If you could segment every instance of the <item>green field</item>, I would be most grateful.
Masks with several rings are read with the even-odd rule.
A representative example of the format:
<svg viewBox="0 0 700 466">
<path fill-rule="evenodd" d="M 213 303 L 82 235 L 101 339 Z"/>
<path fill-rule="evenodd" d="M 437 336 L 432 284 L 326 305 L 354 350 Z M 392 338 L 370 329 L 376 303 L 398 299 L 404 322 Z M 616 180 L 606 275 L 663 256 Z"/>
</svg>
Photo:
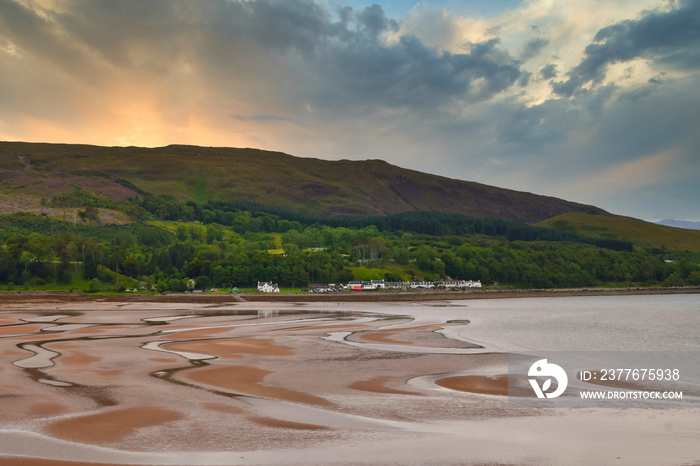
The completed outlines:
<svg viewBox="0 0 700 466">
<path fill-rule="evenodd" d="M 646 248 L 666 249 L 672 251 L 700 252 L 700 231 L 677 228 L 659 225 L 631 218 L 583 214 L 584 213 L 571 212 L 554 217 L 539 223 L 536 225 L 561 231 L 572 231 L 588 237 L 629 240 L 641 247 Z"/>
</svg>

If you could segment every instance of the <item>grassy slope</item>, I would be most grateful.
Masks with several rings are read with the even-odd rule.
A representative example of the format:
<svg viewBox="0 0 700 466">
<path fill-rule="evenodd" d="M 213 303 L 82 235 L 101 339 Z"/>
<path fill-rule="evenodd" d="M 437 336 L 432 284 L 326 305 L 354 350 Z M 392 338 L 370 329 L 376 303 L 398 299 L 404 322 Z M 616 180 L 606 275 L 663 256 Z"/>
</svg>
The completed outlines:
<svg viewBox="0 0 700 466">
<path fill-rule="evenodd" d="M 88 182 L 85 175 L 77 172 L 105 173 L 131 183 L 144 191 L 159 195 L 170 195 L 181 201 L 231 200 L 250 201 L 321 214 L 380 214 L 416 210 L 434 210 L 472 215 L 478 217 L 496 217 L 528 223 L 534 223 L 565 212 L 578 211 L 596 214 L 607 214 L 600 209 L 558 199 L 431 175 L 394 166 L 379 160 L 357 161 L 331 161 L 294 157 L 286 154 L 252 149 L 211 148 L 191 146 L 169 146 L 161 148 L 105 147 L 79 145 L 39 144 L 0 142 L 0 164 L 7 173 L 4 179 L 23 176 L 22 184 L 4 183 L 6 187 L 32 195 L 50 197 L 52 189 L 69 189 L 76 185 L 92 186 L 99 191 L 95 176 Z M 84 178 L 66 178 L 67 174 Z"/>
<path fill-rule="evenodd" d="M 630 218 L 595 215 L 590 215 L 582 213 L 571 212 L 554 217 L 537 224 L 539 226 L 561 230 L 573 231 L 589 237 L 623 239 L 627 239 L 642 247 L 662 248 L 662 245 L 669 250 L 680 251 L 700 252 L 700 231 L 669 227 Z"/>
</svg>

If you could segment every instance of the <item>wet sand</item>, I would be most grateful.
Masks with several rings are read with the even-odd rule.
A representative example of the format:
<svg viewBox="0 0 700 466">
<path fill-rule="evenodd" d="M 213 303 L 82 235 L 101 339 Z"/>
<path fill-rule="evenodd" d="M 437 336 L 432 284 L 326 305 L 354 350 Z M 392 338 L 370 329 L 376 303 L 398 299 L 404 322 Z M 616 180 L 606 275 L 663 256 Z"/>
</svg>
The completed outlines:
<svg viewBox="0 0 700 466">
<path fill-rule="evenodd" d="M 135 406 L 130 408 L 107 410 L 97 413 L 80 416 L 80 415 L 49 423 L 45 430 L 49 434 L 57 438 L 81 443 L 98 444 L 106 444 L 121 440 L 141 428 L 156 426 L 170 422 L 179 421 L 184 417 L 182 413 L 174 410 L 150 406 Z"/>
<path fill-rule="evenodd" d="M 20 457 L 15 456 L 13 457 L 5 457 L 5 460 L 8 461 L 8 466 L 94 466 L 98 464 L 105 464 L 103 463 L 88 462 L 64 461 L 56 460 Z M 133 463 L 129 465 L 125 464 L 121 464 L 109 463 L 110 466 L 133 466 Z M 144 464 L 141 466 L 152 466 L 150 465 Z"/>
<path fill-rule="evenodd" d="M 700 459 L 692 447 L 695 433 L 700 433 L 696 412 L 677 413 L 653 412 L 654 422 L 647 430 L 624 431 L 650 412 L 559 413 L 507 409 L 507 375 L 492 372 L 494 367 L 504 367 L 505 357 L 466 341 L 451 339 L 436 331 L 467 325 L 468 307 L 463 310 L 465 320 L 445 321 L 433 307 L 406 308 L 406 315 L 400 318 L 381 315 L 382 308 L 348 304 L 343 312 L 323 304 L 238 303 L 207 308 L 211 304 L 79 302 L 69 303 L 57 301 L 0 307 L 0 463 L 21 466 L 83 466 L 99 464 L 340 464 L 351 462 L 358 464 L 577 464 L 583 457 L 595 463 L 637 464 L 654 446 L 657 460 L 673 448 L 675 464 Z M 49 364 L 22 368 L 21 363 L 34 354 L 16 345 L 27 345 L 55 353 Z M 583 438 L 600 446 L 596 454 L 587 456 L 578 448 Z M 331 332 L 350 332 L 343 341 L 325 340 Z M 420 386 L 409 381 L 435 375 Z M 552 439 L 534 436 L 537 432 L 552 432 Z M 48 314 L 60 312 L 63 316 L 51 322 Z M 208 359 L 187 358 L 188 354 L 208 355 Z M 655 430 L 671 421 L 672 430 Z M 547 449 L 551 439 L 562 448 Z M 609 431 L 620 435 L 613 443 Z M 476 375 L 460 375 L 465 369 Z"/>
<path fill-rule="evenodd" d="M 466 392 L 493 395 L 508 396 L 508 377 L 505 373 L 492 377 L 475 375 L 447 377 L 436 380 L 435 383 L 440 386 L 454 390 L 462 391 Z"/>
<path fill-rule="evenodd" d="M 232 359 L 243 358 L 243 354 L 252 354 L 278 356 L 289 356 L 295 354 L 291 348 L 283 346 L 275 345 L 273 340 L 268 338 L 252 339 L 254 338 L 237 338 L 232 339 L 188 341 L 175 343 L 170 343 L 162 345 L 162 347 L 181 351 L 194 352 L 210 353 L 220 357 Z M 189 336 L 192 332 L 186 332 Z"/>
<path fill-rule="evenodd" d="M 299 403 L 303 403 L 321 406 L 333 406 L 331 402 L 320 397 L 299 391 L 282 387 L 267 385 L 263 383 L 266 376 L 273 372 L 250 366 L 241 366 L 210 367 L 188 372 L 185 378 L 190 381 L 227 390 L 234 394 L 240 394 L 257 397 L 279 399 Z"/>
<path fill-rule="evenodd" d="M 532 391 L 528 384 L 526 376 L 520 380 L 506 374 L 491 375 L 493 376 L 477 375 L 461 375 L 438 378 L 433 382 L 438 386 L 462 392 L 487 395 L 491 395 L 500 397 L 513 396 L 520 397 L 524 396 L 527 397 L 532 396 Z"/>
<path fill-rule="evenodd" d="M 401 381 L 388 376 L 379 376 L 366 380 L 362 380 L 351 383 L 348 387 L 357 390 L 378 393 L 412 395 L 423 395 L 422 393 L 414 391 L 408 391 L 391 388 L 387 385 L 392 382 L 396 383 Z"/>
</svg>

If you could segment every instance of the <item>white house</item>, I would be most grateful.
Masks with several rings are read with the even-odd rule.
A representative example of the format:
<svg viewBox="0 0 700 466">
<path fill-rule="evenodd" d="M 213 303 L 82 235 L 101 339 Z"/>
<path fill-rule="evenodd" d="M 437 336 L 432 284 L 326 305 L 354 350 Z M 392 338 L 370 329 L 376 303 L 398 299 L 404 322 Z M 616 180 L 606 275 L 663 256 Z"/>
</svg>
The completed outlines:
<svg viewBox="0 0 700 466">
<path fill-rule="evenodd" d="M 445 288 L 481 288 L 482 286 L 480 280 L 475 280 L 477 281 L 471 280 L 466 281 L 464 280 L 444 280 L 437 283 L 438 286 Z"/>
<path fill-rule="evenodd" d="M 385 282 L 382 278 L 381 280 L 372 280 L 371 279 L 370 284 L 374 286 L 374 289 L 385 289 Z"/>
<path fill-rule="evenodd" d="M 275 284 L 271 282 L 258 282 L 257 289 L 258 292 L 267 293 L 279 293 L 279 289 L 278 284 Z"/>
<path fill-rule="evenodd" d="M 419 282 L 411 282 L 409 286 L 410 286 L 411 289 L 430 289 L 434 288 L 434 284 L 432 282 L 428 281 L 423 281 Z"/>
</svg>

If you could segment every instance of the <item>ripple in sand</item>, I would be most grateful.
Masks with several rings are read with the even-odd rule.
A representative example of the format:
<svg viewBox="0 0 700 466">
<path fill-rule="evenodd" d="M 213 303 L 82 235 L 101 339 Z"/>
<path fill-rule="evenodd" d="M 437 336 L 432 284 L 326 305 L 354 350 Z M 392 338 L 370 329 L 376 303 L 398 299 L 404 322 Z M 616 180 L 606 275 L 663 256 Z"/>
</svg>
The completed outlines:
<svg viewBox="0 0 700 466">
<path fill-rule="evenodd" d="M 382 343 L 366 343 L 349 340 L 346 338 L 356 332 L 329 332 L 327 336 L 321 338 L 322 339 L 370 350 L 389 351 L 407 353 L 432 354 L 485 354 L 493 351 L 482 347 L 474 348 L 446 347 L 431 347 L 414 345 Z"/>
<path fill-rule="evenodd" d="M 34 323 L 47 323 L 54 322 L 60 319 L 70 317 L 69 315 L 44 315 L 46 316 L 41 316 L 25 318 L 19 319 L 25 322 Z"/>
<path fill-rule="evenodd" d="M 43 332 L 66 332 L 91 327 L 94 325 L 92 324 L 59 324 L 48 327 L 45 327 L 40 330 Z"/>
<path fill-rule="evenodd" d="M 157 323 L 166 323 L 182 319 L 186 319 L 193 318 L 202 317 L 202 315 L 181 315 L 177 316 L 172 316 L 156 317 L 140 319 L 144 322 Z"/>
</svg>

